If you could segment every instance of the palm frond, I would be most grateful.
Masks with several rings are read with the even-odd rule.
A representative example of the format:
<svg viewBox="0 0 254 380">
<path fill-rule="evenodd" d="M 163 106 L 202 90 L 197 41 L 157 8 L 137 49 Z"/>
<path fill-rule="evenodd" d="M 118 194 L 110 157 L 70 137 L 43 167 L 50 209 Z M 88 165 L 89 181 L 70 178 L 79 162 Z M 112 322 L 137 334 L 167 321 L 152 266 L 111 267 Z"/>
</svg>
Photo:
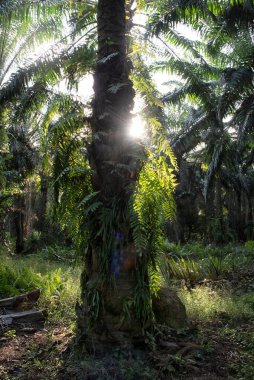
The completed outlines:
<svg viewBox="0 0 254 380">
<path fill-rule="evenodd" d="M 68 71 L 68 60 L 70 60 L 72 66 L 72 62 L 76 57 L 80 57 L 80 55 L 86 56 L 86 60 L 82 66 L 83 71 L 85 67 L 89 71 L 94 61 L 95 54 L 93 49 L 88 48 L 86 49 L 82 46 L 70 50 L 65 48 L 61 53 L 56 53 L 52 51 L 49 52 L 45 55 L 34 62 L 32 59 L 26 60 L 26 67 L 20 68 L 14 73 L 11 76 L 7 83 L 5 83 L 0 92 L 0 100 L 1 104 L 8 102 L 23 92 L 28 86 L 31 80 L 37 78 L 42 77 L 46 85 L 54 85 L 62 76 L 62 68 L 65 64 Z"/>
<path fill-rule="evenodd" d="M 220 96 L 218 104 L 218 110 L 221 120 L 227 113 L 235 111 L 234 110 L 236 102 L 241 101 L 242 99 L 242 95 L 254 90 L 253 84 L 253 80 L 254 76 L 252 69 L 248 67 L 240 67 L 235 69 L 225 69 L 222 74 L 222 83 L 224 83 L 222 95 Z"/>
</svg>

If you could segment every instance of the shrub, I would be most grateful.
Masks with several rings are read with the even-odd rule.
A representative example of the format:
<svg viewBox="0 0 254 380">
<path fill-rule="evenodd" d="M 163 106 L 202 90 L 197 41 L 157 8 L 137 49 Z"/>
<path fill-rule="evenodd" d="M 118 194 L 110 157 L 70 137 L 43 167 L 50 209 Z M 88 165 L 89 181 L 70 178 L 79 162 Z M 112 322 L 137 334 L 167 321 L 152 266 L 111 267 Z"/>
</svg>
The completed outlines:
<svg viewBox="0 0 254 380">
<path fill-rule="evenodd" d="M 190 292 L 184 289 L 179 291 L 179 295 L 186 308 L 187 314 L 191 319 L 202 321 L 208 321 L 216 316 L 220 319 L 220 316 L 227 317 L 227 320 L 236 321 L 240 319 L 254 319 L 254 292 L 238 296 L 232 296 L 229 291 L 217 291 L 205 286 L 201 286 L 194 289 Z"/>
<path fill-rule="evenodd" d="M 250 240 L 246 242 L 244 246 L 247 251 L 250 252 L 254 253 L 254 240 Z"/>
<path fill-rule="evenodd" d="M 40 288 L 42 292 L 39 302 L 39 306 L 47 310 L 49 317 L 49 323 L 54 323 L 60 320 L 67 323 L 74 320 L 75 314 L 75 305 L 79 295 L 79 283 L 80 271 L 79 269 L 61 262 L 48 261 L 42 252 L 39 253 L 23 257 L 5 257 L 1 255 L 2 266 L 0 268 L 0 297 L 5 297 L 12 296 L 38 288 Z"/>
</svg>

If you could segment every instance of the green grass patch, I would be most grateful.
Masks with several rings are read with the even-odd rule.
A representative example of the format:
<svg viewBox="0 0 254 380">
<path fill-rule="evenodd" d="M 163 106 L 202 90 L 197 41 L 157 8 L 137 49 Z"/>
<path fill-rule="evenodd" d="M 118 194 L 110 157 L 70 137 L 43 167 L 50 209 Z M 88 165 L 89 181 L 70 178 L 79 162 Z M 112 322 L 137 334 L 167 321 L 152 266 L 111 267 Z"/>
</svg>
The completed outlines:
<svg viewBox="0 0 254 380">
<path fill-rule="evenodd" d="M 0 272 L 0 298 L 12 296 L 38 288 L 42 291 L 39 303 L 39 307 L 47 310 L 49 323 L 69 323 L 75 319 L 75 305 L 79 295 L 79 288 L 80 268 L 71 264 L 68 262 L 54 261 L 54 254 L 51 259 L 49 254 L 42 251 L 32 255 L 24 256 L 6 256 L 3 252 L 0 256 L 1 263 Z M 58 248 L 59 258 L 62 250 Z"/>
<path fill-rule="evenodd" d="M 228 274 L 237 272 L 250 268 L 254 266 L 254 252 L 252 248 L 252 240 L 243 245 L 233 246 L 232 244 L 222 247 L 203 246 L 202 244 L 187 244 L 183 246 L 171 243 L 166 241 L 164 245 L 164 255 L 161 259 L 161 271 L 166 282 L 169 283 L 176 281 L 184 281 L 185 285 L 192 288 L 198 283 L 206 279 L 210 279 L 214 280 L 220 278 L 226 278 Z"/>
<path fill-rule="evenodd" d="M 213 290 L 205 286 L 201 286 L 189 291 L 186 289 L 182 289 L 179 291 L 179 295 L 186 308 L 187 314 L 190 319 L 205 322 L 216 318 L 225 317 L 232 321 L 247 320 L 254 320 L 254 292 L 236 296 L 231 295 L 229 291 Z"/>
</svg>

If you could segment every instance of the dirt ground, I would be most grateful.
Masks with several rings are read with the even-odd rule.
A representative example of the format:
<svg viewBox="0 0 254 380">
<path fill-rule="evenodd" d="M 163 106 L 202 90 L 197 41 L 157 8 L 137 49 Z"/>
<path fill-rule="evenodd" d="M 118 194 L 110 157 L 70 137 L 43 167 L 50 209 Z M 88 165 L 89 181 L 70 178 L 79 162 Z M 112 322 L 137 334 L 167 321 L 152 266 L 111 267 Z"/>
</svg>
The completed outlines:
<svg viewBox="0 0 254 380">
<path fill-rule="evenodd" d="M 64 380 L 77 379 L 100 380 L 163 379 L 203 380 L 242 379 L 254 379 L 254 374 L 250 374 L 245 377 L 239 377 L 239 369 L 247 358 L 243 355 L 243 347 L 231 338 L 220 334 L 220 329 L 225 321 L 219 319 L 206 325 L 193 327 L 187 332 L 177 333 L 167 332 L 154 348 L 140 354 L 120 351 L 116 350 L 99 357 L 84 354 L 82 358 L 76 359 L 72 351 L 73 335 L 67 327 L 58 327 L 36 331 L 31 329 L 26 329 L 20 333 L 11 330 L 0 336 L 0 380 L 42 380 L 55 379 Z M 248 329 L 250 334 L 254 334 L 254 327 L 242 325 L 237 328 Z"/>
</svg>

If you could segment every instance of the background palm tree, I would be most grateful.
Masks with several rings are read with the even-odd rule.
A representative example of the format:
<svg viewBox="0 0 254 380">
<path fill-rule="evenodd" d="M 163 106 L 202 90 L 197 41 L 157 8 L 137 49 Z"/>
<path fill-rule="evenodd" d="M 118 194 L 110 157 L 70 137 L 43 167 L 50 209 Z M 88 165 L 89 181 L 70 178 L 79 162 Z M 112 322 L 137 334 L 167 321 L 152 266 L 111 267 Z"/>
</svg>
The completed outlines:
<svg viewBox="0 0 254 380">
<path fill-rule="evenodd" d="M 225 230 L 227 224 L 233 224 L 229 221 L 225 222 L 223 215 L 227 188 L 235 188 L 233 176 L 224 176 L 225 172 L 232 173 L 239 168 L 242 155 L 238 152 L 236 160 L 235 153 L 241 149 L 239 143 L 244 125 L 248 126 L 246 131 L 251 130 L 252 120 L 251 102 L 253 91 L 253 44 L 252 40 L 253 6 L 245 1 L 227 6 L 222 3 L 218 6 L 217 4 L 190 2 L 186 3 L 181 1 L 166 8 L 163 2 L 152 3 L 148 4 L 159 12 L 151 17 L 149 26 L 151 33 L 156 35 L 161 34 L 165 41 L 167 59 L 163 62 L 159 62 L 158 67 L 176 73 L 181 79 L 178 85 L 172 83 L 170 92 L 163 97 L 163 101 L 172 104 L 181 104 L 181 109 L 185 98 L 193 105 L 188 117 L 185 121 L 185 127 L 177 134 L 169 134 L 174 151 L 179 161 L 184 154 L 188 161 L 198 160 L 205 163 L 206 169 L 204 173 L 204 197 L 207 201 L 207 231 L 210 240 L 222 241 L 229 238 Z M 180 22 L 193 27 L 198 33 L 198 40 L 194 41 L 188 39 L 175 30 L 174 25 Z M 237 119 L 243 104 L 248 105 L 244 119 Z M 192 149 L 199 147 L 202 142 L 204 148 L 195 154 Z M 238 229 L 243 231 L 244 226 L 241 221 Z M 244 240 L 244 232 L 239 235 Z M 230 177 L 233 182 L 229 185 Z M 236 227 L 234 233 L 238 233 Z"/>
<path fill-rule="evenodd" d="M 2 157 L 3 163 L 8 152 L 8 140 L 11 148 L 13 141 L 19 140 L 19 135 L 15 136 L 21 125 L 23 129 L 27 127 L 27 136 L 33 128 L 37 146 L 44 137 L 50 122 L 64 106 L 69 111 L 68 105 L 72 102 L 72 112 L 69 116 L 73 115 L 75 101 L 73 95 L 68 96 L 60 92 L 55 86 L 62 81 L 67 78 L 70 86 L 75 87 L 78 79 L 86 74 L 90 70 L 94 59 L 93 40 L 94 6 L 92 2 L 87 5 L 78 5 L 71 9 L 66 3 L 53 1 L 46 4 L 40 2 L 20 1 L 1 4 L 3 12 L 1 14 L 1 55 L 0 80 L 2 85 L 0 91 L 1 104 L 0 108 L 2 141 L 5 146 Z M 42 143 L 39 150 L 40 158 L 37 163 L 36 170 L 42 174 L 42 183 L 47 176 L 46 161 L 42 163 L 45 156 L 45 144 Z M 4 190 L 11 197 L 12 192 L 10 187 L 13 181 L 6 180 Z M 92 36 L 89 46 L 85 47 L 87 32 Z M 80 10 L 87 13 L 85 19 L 80 20 Z M 45 51 L 38 52 L 38 46 L 45 43 Z M 25 150 L 19 149 L 19 158 L 22 162 L 22 154 Z M 3 167 L 2 174 L 4 178 L 8 172 Z M 23 174 L 16 171 L 23 179 Z M 8 166 L 16 165 L 8 162 Z M 84 63 L 80 62 L 84 59 Z M 73 122 L 77 119 L 77 115 Z"/>
</svg>

